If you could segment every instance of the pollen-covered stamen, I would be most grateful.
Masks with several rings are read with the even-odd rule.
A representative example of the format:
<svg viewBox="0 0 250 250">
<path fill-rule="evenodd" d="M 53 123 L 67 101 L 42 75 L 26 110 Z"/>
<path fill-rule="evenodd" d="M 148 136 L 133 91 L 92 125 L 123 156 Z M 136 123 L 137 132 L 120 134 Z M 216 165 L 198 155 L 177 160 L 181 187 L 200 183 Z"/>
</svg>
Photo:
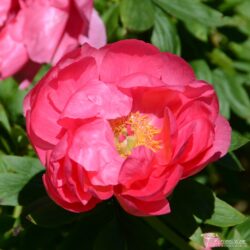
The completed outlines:
<svg viewBox="0 0 250 250">
<path fill-rule="evenodd" d="M 150 149 L 155 152 L 161 148 L 161 142 L 155 139 L 155 136 L 160 133 L 160 130 L 151 125 L 149 119 L 147 115 L 143 115 L 138 112 L 134 113 L 131 113 L 129 116 L 109 121 L 113 130 L 115 137 L 115 144 L 118 151 L 120 155 L 125 157 L 132 153 L 133 148 L 140 146 L 144 146 Z"/>
</svg>

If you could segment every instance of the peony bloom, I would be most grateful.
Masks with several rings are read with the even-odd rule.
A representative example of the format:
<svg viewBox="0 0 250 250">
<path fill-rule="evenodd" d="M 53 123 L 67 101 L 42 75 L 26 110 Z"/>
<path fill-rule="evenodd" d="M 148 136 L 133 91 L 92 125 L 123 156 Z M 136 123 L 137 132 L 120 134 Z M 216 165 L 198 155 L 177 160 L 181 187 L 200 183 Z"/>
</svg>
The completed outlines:
<svg viewBox="0 0 250 250">
<path fill-rule="evenodd" d="M 93 10 L 93 0 L 2 0 L 0 8 L 0 80 L 13 75 L 16 75 L 18 79 L 25 80 L 24 85 L 33 78 L 42 63 L 50 63 L 53 65 L 65 54 L 74 49 L 84 42 L 87 42 L 96 47 L 100 47 L 104 45 L 106 40 L 105 28 L 100 18 L 95 10 Z"/>
<path fill-rule="evenodd" d="M 152 45 L 136 40 L 124 40 L 106 46 L 98 50 L 86 45 L 68 54 L 60 60 L 26 97 L 24 106 L 29 138 L 46 169 L 43 180 L 48 193 L 55 202 L 66 209 L 76 212 L 88 211 L 101 201 L 115 196 L 123 208 L 129 213 L 140 216 L 165 214 L 171 211 L 166 198 L 180 180 L 201 171 L 208 163 L 226 155 L 230 141 L 230 125 L 219 113 L 218 101 L 213 86 L 203 81 L 196 80 L 192 69 L 184 60 L 170 53 L 162 53 Z"/>
<path fill-rule="evenodd" d="M 212 248 L 217 247 L 223 247 L 223 243 L 219 236 L 215 233 L 206 233 L 204 234 L 203 235 L 203 239 L 204 245 L 205 247 L 201 249 L 204 250 L 212 250 Z"/>
</svg>

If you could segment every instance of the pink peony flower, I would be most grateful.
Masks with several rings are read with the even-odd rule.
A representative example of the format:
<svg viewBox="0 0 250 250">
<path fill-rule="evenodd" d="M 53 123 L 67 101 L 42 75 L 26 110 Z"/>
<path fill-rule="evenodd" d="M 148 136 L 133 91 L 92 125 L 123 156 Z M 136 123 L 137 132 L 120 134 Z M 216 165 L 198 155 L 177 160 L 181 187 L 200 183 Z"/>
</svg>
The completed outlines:
<svg viewBox="0 0 250 250">
<path fill-rule="evenodd" d="M 203 81 L 196 80 L 192 69 L 184 60 L 170 53 L 162 53 L 152 45 L 136 40 L 124 40 L 106 46 L 98 50 L 86 45 L 70 53 L 60 60 L 26 97 L 24 105 L 28 135 L 46 170 L 43 180 L 48 193 L 55 202 L 66 209 L 76 212 L 87 211 L 103 200 L 115 196 L 123 208 L 129 213 L 140 216 L 165 214 L 171 211 L 166 198 L 180 180 L 201 171 L 208 163 L 226 155 L 230 141 L 230 125 L 219 113 L 218 101 L 213 86 Z"/>
<path fill-rule="evenodd" d="M 84 42 L 87 42 L 98 48 L 102 46 L 106 43 L 106 39 L 105 28 L 100 18 L 95 10 L 93 10 L 93 0 L 2 0 L 0 8 L 0 80 L 11 76 L 16 75 L 18 79 L 24 80 L 26 85 L 34 76 L 42 63 L 50 63 L 53 65 L 65 54 L 74 49 Z"/>
<path fill-rule="evenodd" d="M 223 243 L 219 236 L 215 233 L 206 233 L 203 235 L 204 239 L 203 239 L 205 247 L 201 250 L 212 250 L 213 247 L 222 247 L 223 245 Z"/>
</svg>

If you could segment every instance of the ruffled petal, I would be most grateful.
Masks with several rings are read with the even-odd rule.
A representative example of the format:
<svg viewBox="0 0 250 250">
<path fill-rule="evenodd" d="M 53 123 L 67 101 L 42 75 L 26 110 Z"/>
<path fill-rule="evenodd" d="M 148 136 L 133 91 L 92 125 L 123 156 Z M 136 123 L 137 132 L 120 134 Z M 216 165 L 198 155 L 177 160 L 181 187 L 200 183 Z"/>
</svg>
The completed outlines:
<svg viewBox="0 0 250 250">
<path fill-rule="evenodd" d="M 195 118 L 183 126 L 178 127 L 178 135 L 176 139 L 174 152 L 173 157 L 174 161 L 183 162 L 191 160 L 201 153 L 210 148 L 213 143 L 214 137 L 214 128 L 209 120 L 202 118 Z"/>
<path fill-rule="evenodd" d="M 30 135 L 33 139 L 34 143 L 41 146 L 43 148 L 49 148 L 53 145 L 57 144 L 58 140 L 57 136 L 61 131 L 61 126 L 56 122 L 59 118 L 60 114 L 50 103 L 49 98 L 50 88 L 41 88 L 39 92 L 37 93 L 35 102 L 32 106 L 32 110 L 30 113 L 30 121 L 32 121 L 30 125 Z M 28 98 L 25 105 L 26 110 L 28 106 Z M 31 94 L 30 98 L 33 96 Z M 35 92 L 35 89 L 32 91 Z"/>
<path fill-rule="evenodd" d="M 80 43 L 80 44 L 87 43 L 96 48 L 98 48 L 103 47 L 106 43 L 107 42 L 106 29 L 104 24 L 101 18 L 96 10 L 93 10 L 91 17 L 89 26 L 89 30 L 88 35 L 81 35 L 79 39 Z"/>
<path fill-rule="evenodd" d="M 72 63 L 66 66 L 66 65 L 59 71 L 55 82 L 51 82 L 49 98 L 54 107 L 61 112 L 64 110 L 67 103 L 77 91 L 79 89 L 86 85 L 93 80 L 98 78 L 97 68 L 94 58 L 88 57 L 81 60 Z"/>
<path fill-rule="evenodd" d="M 193 70 L 189 64 L 185 62 L 182 58 L 173 54 L 167 52 L 162 54 L 162 57 L 164 61 L 164 63 L 161 70 L 162 74 L 161 75 L 162 79 L 168 86 L 175 85 L 186 85 L 192 83 L 195 79 L 195 75 Z"/>
<path fill-rule="evenodd" d="M 79 119 L 83 119 L 95 117 L 107 119 L 115 119 L 119 117 L 125 116 L 129 114 L 131 110 L 132 104 L 132 99 L 128 96 L 122 93 L 119 89 L 112 85 L 109 85 L 99 81 L 95 80 L 85 85 L 85 86 L 73 94 L 67 104 L 61 116 L 63 118 Z"/>
<path fill-rule="evenodd" d="M 153 158 L 153 152 L 145 147 L 141 146 L 136 148 L 132 151 L 132 154 L 127 157 L 122 166 L 119 175 L 119 183 L 125 186 L 125 187 L 129 187 L 131 184 L 139 180 L 141 180 L 147 178 L 152 170 L 152 166 L 151 166 Z"/>
<path fill-rule="evenodd" d="M 121 78 L 117 84 L 120 87 L 127 88 L 146 87 L 156 87 L 165 86 L 164 82 L 163 82 L 159 79 L 155 77 L 145 73 L 134 73 L 127 76 Z"/>
<path fill-rule="evenodd" d="M 56 164 L 52 164 L 48 167 L 46 172 L 43 176 L 43 181 L 46 189 L 49 195 L 57 204 L 70 211 L 75 212 L 84 212 L 90 210 L 95 207 L 98 202 L 101 202 L 96 198 L 89 193 L 84 192 L 84 187 L 80 185 L 80 179 L 84 176 L 80 172 L 76 173 L 81 169 L 76 169 L 76 166 L 72 167 L 71 163 L 63 162 L 65 163 Z"/>
<path fill-rule="evenodd" d="M 28 57 L 25 46 L 23 44 L 19 37 L 19 30 L 22 30 L 22 23 L 23 19 L 22 15 L 18 15 L 14 21 L 10 23 L 0 31 L 0 78 L 5 78 L 10 76 L 14 74 L 20 70 L 28 61 Z"/>
<path fill-rule="evenodd" d="M 93 185 L 102 185 L 100 186 L 114 185 L 118 184 L 118 177 L 120 170 L 122 164 L 124 160 L 118 153 L 115 147 L 114 142 L 114 137 L 113 132 L 108 122 L 100 119 L 97 119 L 84 124 L 75 131 L 71 146 L 68 153 L 70 158 L 82 166 L 85 170 L 89 172 L 93 172 L 93 177 L 92 175 L 91 181 Z"/>
<path fill-rule="evenodd" d="M 100 79 L 105 82 L 114 83 L 118 82 L 119 85 L 119 81 L 123 76 L 128 76 L 134 73 L 144 73 L 160 78 L 161 72 L 162 63 L 162 59 L 160 55 L 159 50 L 155 47 L 142 41 L 136 40 L 125 40 L 117 42 L 108 46 L 108 50 L 102 62 L 100 74 Z"/>
<path fill-rule="evenodd" d="M 2 0 L 0 6 L 0 27 L 2 26 L 7 18 L 8 13 L 11 6 L 11 4 L 12 0 Z"/>
<path fill-rule="evenodd" d="M 198 155 L 197 158 L 192 161 L 183 164 L 184 168 L 184 171 L 183 178 L 185 178 L 196 173 L 200 171 L 210 162 L 216 161 L 217 160 L 222 157 L 226 154 L 229 148 L 231 139 L 231 128 L 227 120 L 223 117 L 219 115 L 217 118 L 215 125 L 214 132 L 214 140 L 212 145 L 207 151 L 202 154 Z"/>
<path fill-rule="evenodd" d="M 63 33 L 67 22 L 69 13 L 65 11 L 46 4 L 39 3 L 38 1 L 33 1 L 32 3 L 23 7 L 23 11 L 25 18 L 23 38 L 30 58 L 34 61 L 40 63 L 49 63 L 53 57 Z M 36 15 L 33 14 L 36 13 Z"/>
<path fill-rule="evenodd" d="M 169 203 L 166 199 L 158 200 L 145 201 L 136 199 L 132 197 L 120 196 L 116 196 L 116 197 L 123 208 L 124 210 L 133 215 L 138 216 L 153 216 L 166 214 L 170 212 L 170 207 Z"/>
</svg>

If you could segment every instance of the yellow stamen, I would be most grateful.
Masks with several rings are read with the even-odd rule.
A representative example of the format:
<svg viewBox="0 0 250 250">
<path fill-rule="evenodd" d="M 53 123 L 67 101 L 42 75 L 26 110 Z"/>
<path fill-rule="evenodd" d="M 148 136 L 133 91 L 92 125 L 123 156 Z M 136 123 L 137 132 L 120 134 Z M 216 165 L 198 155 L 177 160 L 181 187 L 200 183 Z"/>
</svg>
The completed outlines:
<svg viewBox="0 0 250 250">
<path fill-rule="evenodd" d="M 111 126 L 115 136 L 115 144 L 118 151 L 121 156 L 126 157 L 131 154 L 133 148 L 140 146 L 144 146 L 150 149 L 154 152 L 158 151 L 161 147 L 161 142 L 155 139 L 155 136 L 160 133 L 160 130 L 151 125 L 149 119 L 147 115 L 143 115 L 138 112 L 132 113 L 128 116 L 113 120 L 110 121 Z"/>
</svg>

